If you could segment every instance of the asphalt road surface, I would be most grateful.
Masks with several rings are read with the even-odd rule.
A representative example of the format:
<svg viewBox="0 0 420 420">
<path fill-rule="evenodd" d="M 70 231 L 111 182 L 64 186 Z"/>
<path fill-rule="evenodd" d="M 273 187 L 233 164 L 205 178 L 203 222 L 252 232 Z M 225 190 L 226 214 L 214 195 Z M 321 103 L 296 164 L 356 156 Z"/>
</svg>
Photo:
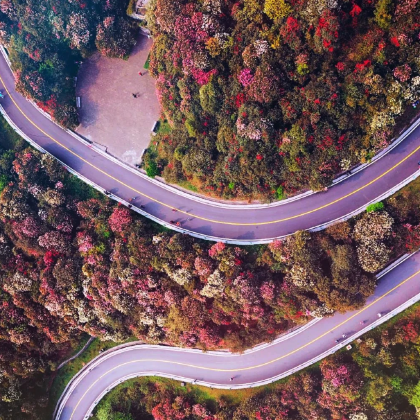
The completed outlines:
<svg viewBox="0 0 420 420">
<path fill-rule="evenodd" d="M 148 213 L 167 222 L 173 220 L 181 222 L 183 228 L 199 233 L 221 238 L 240 240 L 267 239 L 314 227 L 346 215 L 378 197 L 413 174 L 418 169 L 420 129 L 416 130 L 388 154 L 364 170 L 326 191 L 282 205 L 257 209 L 222 208 L 181 196 L 156 185 L 124 168 L 86 146 L 46 118 L 19 94 L 15 90 L 13 77 L 4 59 L 0 55 L 0 88 L 6 90 L 6 97 L 2 101 L 2 106 L 16 125 L 33 140 L 76 171 L 105 189 L 126 200 L 139 195 L 134 205 L 143 205 Z M 138 348 L 123 352 L 116 352 L 87 374 L 70 394 L 59 420 L 83 420 L 100 394 L 128 375 L 155 373 L 163 375 L 175 375 L 216 386 L 253 384 L 275 377 L 296 367 L 333 348 L 343 334 L 350 336 L 376 320 L 378 314 L 390 311 L 420 293 L 420 254 L 416 254 L 384 277 L 373 295 L 362 310 L 333 316 L 322 320 L 301 333 L 274 345 L 242 355 L 204 353 L 164 347 Z"/>
<path fill-rule="evenodd" d="M 378 319 L 378 313 L 385 314 L 420 293 L 420 253 L 417 253 L 382 277 L 376 290 L 361 310 L 339 314 L 321 320 L 304 331 L 283 341 L 264 348 L 240 355 L 227 353 L 222 355 L 210 352 L 190 351 L 183 349 L 156 346 L 151 348 L 138 347 L 114 353 L 90 371 L 88 370 L 86 375 L 70 394 L 61 414 L 56 420 L 80 420 L 85 419 L 94 403 L 98 401 L 101 393 L 109 389 L 128 375 L 138 375 L 157 374 L 163 376 L 174 375 L 190 380 L 205 381 L 207 385 L 232 387 L 248 384 L 253 384 L 275 377 L 296 367 L 337 346 L 335 340 L 343 341 L 342 335 L 351 336 Z"/>
<path fill-rule="evenodd" d="M 127 201 L 131 198 L 138 197 L 132 204 L 137 206 L 142 205 L 146 212 L 166 222 L 180 222 L 182 228 L 198 233 L 219 238 L 243 241 L 274 238 L 289 234 L 298 230 L 309 229 L 344 216 L 361 207 L 388 191 L 417 171 L 420 158 L 420 129 L 417 129 L 388 154 L 363 170 L 325 192 L 319 193 L 282 205 L 258 209 L 244 208 L 223 208 L 182 196 L 157 185 L 123 167 L 80 142 L 48 119 L 23 97 L 15 91 L 14 78 L 4 58 L 0 54 L 0 87 L 6 95 L 1 104 L 14 123 L 27 135 L 42 147 L 72 168 L 106 190 Z M 121 136 L 125 135 L 121 129 Z M 119 123 L 117 118 L 115 124 Z"/>
</svg>

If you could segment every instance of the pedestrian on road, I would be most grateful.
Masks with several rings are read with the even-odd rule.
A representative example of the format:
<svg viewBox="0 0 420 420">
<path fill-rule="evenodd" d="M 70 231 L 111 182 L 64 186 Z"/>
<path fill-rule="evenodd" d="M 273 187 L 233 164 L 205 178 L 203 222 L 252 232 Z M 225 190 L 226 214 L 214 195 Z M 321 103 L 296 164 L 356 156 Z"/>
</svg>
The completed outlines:
<svg viewBox="0 0 420 420">
<path fill-rule="evenodd" d="M 232 377 L 231 376 L 230 381 L 233 381 L 235 379 Z"/>
<path fill-rule="evenodd" d="M 133 98 L 137 98 L 137 94 L 133 93 L 132 94 Z"/>
<path fill-rule="evenodd" d="M 141 76 L 143 76 L 143 73 L 141 72 L 137 73 Z"/>
<path fill-rule="evenodd" d="M 338 343 L 340 341 L 336 339 L 335 342 L 336 343 Z"/>
<path fill-rule="evenodd" d="M 174 208 L 172 208 L 172 212 L 175 212 L 178 211 Z"/>
<path fill-rule="evenodd" d="M 381 312 L 380 312 L 377 314 L 378 318 L 380 318 L 382 316 Z"/>
<path fill-rule="evenodd" d="M 363 325 L 367 322 L 363 320 L 361 322 L 360 320 L 360 325 Z"/>
<path fill-rule="evenodd" d="M 144 205 L 140 205 L 140 209 L 144 209 L 146 207 Z"/>
<path fill-rule="evenodd" d="M 345 338 L 347 337 L 346 334 L 343 334 L 342 337 Z"/>
</svg>

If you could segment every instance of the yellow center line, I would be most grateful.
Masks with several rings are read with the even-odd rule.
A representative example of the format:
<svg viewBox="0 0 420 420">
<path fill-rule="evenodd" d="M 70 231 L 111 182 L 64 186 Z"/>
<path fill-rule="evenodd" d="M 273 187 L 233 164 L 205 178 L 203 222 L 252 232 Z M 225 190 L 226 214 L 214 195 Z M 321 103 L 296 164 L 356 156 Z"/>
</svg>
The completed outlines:
<svg viewBox="0 0 420 420">
<path fill-rule="evenodd" d="M 371 181 L 351 192 L 335 200 L 314 209 L 292 216 L 271 221 L 247 223 L 230 222 L 215 220 L 193 214 L 179 209 L 178 212 L 204 221 L 225 225 L 244 226 L 259 226 L 279 223 L 302 217 L 319 211 L 352 196 L 357 193 L 373 184 L 394 170 L 400 165 L 420 150 L 420 145 L 416 149 L 389 169 Z M 54 142 L 70 153 L 75 156 L 88 165 L 109 178 L 115 181 L 134 192 L 167 208 L 171 208 L 173 207 L 144 193 L 127 184 L 94 165 L 55 139 L 44 131 L 23 112 L 10 93 L 5 84 L 1 76 L 0 75 L 0 80 L 13 103 L 23 116 L 36 128 L 42 133 Z"/>
<path fill-rule="evenodd" d="M 242 368 L 230 369 L 211 368 L 197 365 L 160 359 L 140 359 L 120 364 L 110 369 L 100 376 L 97 380 L 93 382 L 81 397 L 73 409 L 70 419 L 71 420 L 76 410 L 86 395 L 100 380 L 113 371 L 127 365 L 143 362 L 152 362 L 163 363 L 187 367 L 203 370 L 221 372 L 238 372 L 250 370 L 266 366 L 272 364 L 288 357 L 298 352 L 314 343 L 345 324 L 368 309 L 419 274 L 420 274 L 420 270 L 419 270 L 407 278 L 363 308 L 339 324 L 300 347 L 284 355 L 263 363 Z"/>
</svg>

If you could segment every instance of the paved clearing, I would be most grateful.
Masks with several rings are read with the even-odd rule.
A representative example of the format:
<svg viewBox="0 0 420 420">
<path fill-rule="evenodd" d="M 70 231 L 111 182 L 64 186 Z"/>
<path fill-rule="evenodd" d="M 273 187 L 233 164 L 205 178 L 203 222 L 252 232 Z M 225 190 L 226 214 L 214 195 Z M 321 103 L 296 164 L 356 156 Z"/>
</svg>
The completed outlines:
<svg viewBox="0 0 420 420">
<path fill-rule="evenodd" d="M 109 153 L 132 165 L 139 162 L 143 149 L 147 148 L 151 137 L 151 128 L 160 115 L 160 107 L 156 96 L 154 80 L 144 67 L 151 46 L 152 40 L 140 34 L 137 44 L 127 61 L 102 57 L 97 53 L 83 63 L 78 78 L 77 95 L 81 97 L 80 124 L 76 131 L 86 138 L 107 147 Z M 132 93 L 139 93 L 138 98 L 133 98 Z M 143 72 L 144 76 L 139 76 L 138 71 Z"/>
</svg>

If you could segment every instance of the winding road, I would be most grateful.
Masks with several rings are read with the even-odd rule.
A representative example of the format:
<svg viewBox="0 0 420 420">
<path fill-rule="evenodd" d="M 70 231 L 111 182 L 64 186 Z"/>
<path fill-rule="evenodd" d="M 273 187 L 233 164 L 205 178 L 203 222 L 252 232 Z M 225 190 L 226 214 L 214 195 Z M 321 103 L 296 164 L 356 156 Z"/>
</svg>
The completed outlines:
<svg viewBox="0 0 420 420">
<path fill-rule="evenodd" d="M 318 320 L 292 334 L 267 345 L 259 346 L 240 355 L 226 352 L 203 352 L 195 350 L 159 346 L 137 345 L 111 352 L 98 358 L 86 366 L 63 396 L 55 420 L 79 420 L 86 419 L 102 396 L 116 385 L 131 377 L 150 375 L 157 375 L 219 388 L 243 388 L 263 385 L 286 376 L 332 353 L 382 321 L 392 316 L 401 310 L 400 305 L 410 306 L 410 300 L 420 300 L 420 252 L 406 260 L 383 276 L 373 296 L 368 299 L 366 304 L 361 310 L 339 314 Z M 377 318 L 379 313 L 383 314 L 381 318 Z"/>
<path fill-rule="evenodd" d="M 415 124 L 409 134 L 390 151 L 370 165 L 322 193 L 313 194 L 283 203 L 254 206 L 227 205 L 188 195 L 151 179 L 100 151 L 53 123 L 15 90 L 14 78 L 4 57 L 0 54 L 0 87 L 6 95 L 1 104 L 6 117 L 24 137 L 34 142 L 87 180 L 112 193 L 114 198 L 128 202 L 134 197 L 132 204 L 140 212 L 165 225 L 172 220 L 181 222 L 185 232 L 208 239 L 229 241 L 235 243 L 267 242 L 302 229 L 312 229 L 345 218 L 362 210 L 367 204 L 385 196 L 420 174 L 417 163 L 420 159 L 420 131 Z M 267 345 L 263 345 L 239 355 L 226 352 L 207 352 L 159 346 L 137 345 L 111 352 L 96 359 L 81 371 L 64 394 L 55 420 L 78 420 L 87 419 L 100 398 L 110 389 L 129 377 L 154 374 L 221 388 L 238 388 L 262 385 L 290 374 L 337 350 L 361 334 L 420 298 L 420 254 L 415 254 L 382 277 L 376 290 L 361 310 L 333 316 L 312 322 L 300 330 Z M 384 315 L 378 319 L 378 312 Z"/>
<path fill-rule="evenodd" d="M 133 169 L 92 148 L 89 144 L 83 142 L 48 119 L 20 94 L 16 92 L 14 77 L 4 57 L 0 54 L 0 87 L 6 95 L 1 104 L 5 112 L 14 124 L 21 132 L 78 173 L 105 190 L 112 192 L 115 198 L 120 198 L 127 202 L 136 197 L 132 202 L 133 207 L 144 207 L 139 211 L 145 213 L 160 223 L 180 222 L 183 230 L 206 239 L 223 240 L 235 243 L 269 242 L 270 240 L 290 234 L 298 230 L 311 229 L 349 216 L 364 209 L 366 205 L 391 191 L 397 186 L 420 173 L 417 163 L 420 159 L 420 129 L 415 129 L 392 150 L 374 163 L 324 192 L 313 194 L 290 202 L 271 205 L 250 206 L 224 205 L 183 193 L 153 180 Z M 114 124 L 118 124 L 117 117 Z"/>
</svg>

